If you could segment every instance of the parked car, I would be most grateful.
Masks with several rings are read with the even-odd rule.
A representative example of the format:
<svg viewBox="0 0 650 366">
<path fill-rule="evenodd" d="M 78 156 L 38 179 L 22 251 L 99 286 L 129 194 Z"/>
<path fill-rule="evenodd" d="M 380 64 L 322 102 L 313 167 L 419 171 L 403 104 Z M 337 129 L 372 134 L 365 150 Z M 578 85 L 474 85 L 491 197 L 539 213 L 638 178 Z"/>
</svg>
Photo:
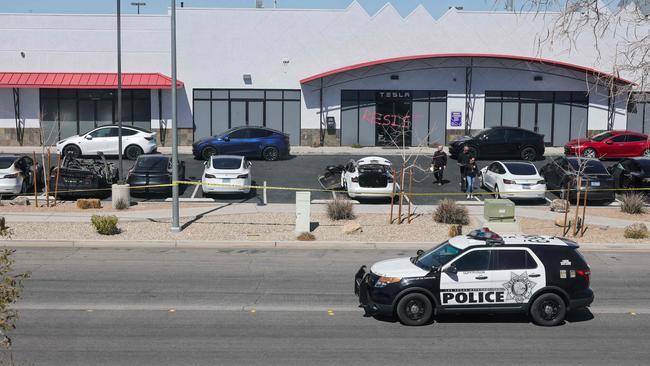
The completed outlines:
<svg viewBox="0 0 650 366">
<path fill-rule="evenodd" d="M 205 162 L 205 168 L 202 177 L 202 189 L 205 194 L 225 193 L 234 194 L 238 193 L 243 194 L 249 194 L 251 191 L 252 180 L 251 169 L 252 163 L 242 156 L 221 155 L 217 156 L 211 156 L 209 160 Z"/>
<path fill-rule="evenodd" d="M 531 162 L 506 162 L 496 161 L 481 169 L 479 176 L 479 183 L 482 188 L 492 191 L 496 198 L 531 199 L 545 199 L 546 183 L 539 173 L 536 167 Z"/>
<path fill-rule="evenodd" d="M 611 202 L 615 200 L 614 184 L 614 180 L 600 160 L 577 157 L 566 157 L 562 156 L 555 159 L 541 168 L 541 174 L 545 179 L 548 189 L 555 190 L 559 190 L 559 194 L 560 198 L 574 200 L 577 195 L 577 177 L 581 175 L 581 184 L 579 188 L 582 192 L 588 191 L 587 197 L 588 201 L 594 201 Z M 569 192 L 565 191 L 568 186 Z"/>
<path fill-rule="evenodd" d="M 608 169 L 614 180 L 615 188 L 622 188 L 626 189 L 631 188 L 637 188 L 650 189 L 650 158 L 627 158 L 622 160 Z M 648 194 L 650 191 L 646 190 L 641 192 Z"/>
<path fill-rule="evenodd" d="M 112 125 L 108 125 L 94 129 L 87 133 L 70 137 L 56 143 L 57 153 L 62 155 L 75 157 L 97 155 L 101 152 L 106 155 L 118 155 L 119 150 L 118 145 L 118 126 Z M 131 126 L 122 126 L 122 136 L 123 156 L 128 159 L 135 160 L 140 154 L 149 154 L 155 152 L 157 148 L 155 133 L 150 131 Z"/>
<path fill-rule="evenodd" d="M 198 159 L 208 160 L 212 155 L 231 155 L 244 156 L 250 158 L 261 158 L 268 161 L 274 161 L 290 155 L 290 144 L 289 135 L 279 131 L 263 127 L 252 127 L 244 126 L 230 129 L 219 135 L 203 139 L 193 144 L 193 155 Z"/>
<path fill-rule="evenodd" d="M 464 146 L 468 146 L 471 155 L 478 159 L 496 158 L 519 159 L 530 161 L 534 161 L 542 157 L 545 151 L 544 140 L 544 136 L 540 134 L 517 127 L 492 127 L 483 130 L 474 136 L 461 136 L 450 144 L 449 149 L 451 158 L 456 159 L 459 153 L 463 150 Z"/>
<path fill-rule="evenodd" d="M 84 159 L 75 157 L 68 155 L 63 157 L 60 164 L 60 169 L 57 182 L 57 167 L 52 168 L 49 175 L 49 183 L 51 193 L 57 191 L 59 197 L 66 198 L 102 198 L 110 196 L 111 192 L 111 186 L 118 181 L 119 177 L 118 170 L 113 163 L 107 162 L 104 155 L 101 152 L 98 159 Z"/>
<path fill-rule="evenodd" d="M 35 183 L 38 191 L 44 187 L 43 180 L 43 171 L 42 167 L 39 163 L 35 163 L 31 157 L 24 155 L 0 154 L 0 194 L 7 194 L 16 195 L 22 193 L 33 193 Z"/>
<path fill-rule="evenodd" d="M 173 182 L 172 177 L 172 160 L 169 156 L 158 154 L 144 154 L 139 156 L 127 175 L 127 183 L 131 186 L 131 195 L 146 194 L 152 193 L 155 194 L 165 194 L 170 195 L 172 191 L 172 187 L 168 185 Z M 183 181 L 185 174 L 185 166 L 184 162 L 178 162 L 179 179 Z"/>
<path fill-rule="evenodd" d="M 344 168 L 341 177 L 341 187 L 346 190 L 348 195 L 352 198 L 360 197 L 369 198 L 391 197 L 394 193 L 399 191 L 399 185 L 394 182 L 394 178 L 392 174 L 392 163 L 386 158 L 374 157 L 366 157 L 357 161 L 350 160 Z"/>
<path fill-rule="evenodd" d="M 581 156 L 589 158 L 630 157 L 641 156 L 650 157 L 650 145 L 647 135 L 631 131 L 606 131 L 588 138 L 582 138 L 570 140 L 564 147 L 565 155 L 570 156 Z"/>
</svg>

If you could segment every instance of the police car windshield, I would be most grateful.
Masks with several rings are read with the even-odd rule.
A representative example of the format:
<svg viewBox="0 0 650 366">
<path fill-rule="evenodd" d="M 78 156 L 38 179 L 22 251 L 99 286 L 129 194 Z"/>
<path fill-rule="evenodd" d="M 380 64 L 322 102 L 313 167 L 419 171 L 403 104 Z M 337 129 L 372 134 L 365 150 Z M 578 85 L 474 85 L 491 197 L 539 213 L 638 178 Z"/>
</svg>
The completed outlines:
<svg viewBox="0 0 650 366">
<path fill-rule="evenodd" d="M 430 250 L 423 253 L 417 257 L 413 257 L 413 263 L 422 269 L 429 270 L 435 267 L 439 267 L 445 264 L 457 256 L 461 250 L 453 246 L 446 241 Z"/>
</svg>

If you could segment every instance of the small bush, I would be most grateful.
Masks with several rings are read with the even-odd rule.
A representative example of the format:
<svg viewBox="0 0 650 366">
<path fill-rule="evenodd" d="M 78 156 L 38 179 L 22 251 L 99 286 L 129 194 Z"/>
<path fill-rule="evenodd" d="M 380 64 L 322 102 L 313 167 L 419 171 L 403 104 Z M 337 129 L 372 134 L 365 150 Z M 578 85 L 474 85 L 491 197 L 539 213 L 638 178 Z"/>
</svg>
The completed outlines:
<svg viewBox="0 0 650 366">
<path fill-rule="evenodd" d="M 650 233 L 646 225 L 642 223 L 636 223 L 625 227 L 624 232 L 624 237 L 631 239 L 645 239 L 649 237 Z"/>
<path fill-rule="evenodd" d="M 327 205 L 327 214 L 330 219 L 334 221 L 339 220 L 351 220 L 355 218 L 355 216 L 352 202 L 347 199 L 335 199 L 328 202 Z"/>
<path fill-rule="evenodd" d="M 444 199 L 439 202 L 438 206 L 434 212 L 433 218 L 435 222 L 441 223 L 448 224 L 469 225 L 469 216 L 467 208 L 463 206 L 458 205 L 455 201 L 448 199 Z"/>
<path fill-rule="evenodd" d="M 350 146 L 353 148 L 360 148 L 364 147 L 363 145 L 356 143 L 355 143 Z"/>
<path fill-rule="evenodd" d="M 117 216 L 111 215 L 104 216 L 96 215 L 91 216 L 91 221 L 97 232 L 102 235 L 116 235 L 121 231 L 117 227 L 118 220 Z"/>
<path fill-rule="evenodd" d="M 128 208 L 129 207 L 129 203 L 126 199 L 122 198 L 118 198 L 114 203 L 114 205 L 115 209 L 119 210 L 123 210 Z"/>
<path fill-rule="evenodd" d="M 316 238 L 312 233 L 306 232 L 304 232 L 297 236 L 297 240 L 302 241 L 312 241 L 316 240 Z"/>
<path fill-rule="evenodd" d="M 645 203 L 645 195 L 641 193 L 637 192 L 632 192 L 624 195 L 621 201 L 621 211 L 626 213 L 635 215 L 642 214 L 646 212 Z"/>
<path fill-rule="evenodd" d="M 100 199 L 78 199 L 76 202 L 76 207 L 80 209 L 100 209 L 102 208 Z"/>
</svg>

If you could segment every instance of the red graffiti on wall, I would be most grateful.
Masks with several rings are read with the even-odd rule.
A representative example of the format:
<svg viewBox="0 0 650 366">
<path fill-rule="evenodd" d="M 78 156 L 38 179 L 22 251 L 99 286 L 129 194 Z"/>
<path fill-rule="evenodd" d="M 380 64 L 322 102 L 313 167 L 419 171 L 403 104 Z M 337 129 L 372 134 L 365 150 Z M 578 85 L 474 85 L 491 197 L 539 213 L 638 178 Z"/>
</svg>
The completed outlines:
<svg viewBox="0 0 650 366">
<path fill-rule="evenodd" d="M 419 114 L 415 114 L 412 116 L 408 113 L 404 115 L 396 114 L 385 114 L 376 112 L 372 112 L 369 110 L 365 110 L 361 117 L 362 120 L 367 122 L 371 124 L 409 129 L 414 120 L 419 120 L 422 116 Z"/>
</svg>

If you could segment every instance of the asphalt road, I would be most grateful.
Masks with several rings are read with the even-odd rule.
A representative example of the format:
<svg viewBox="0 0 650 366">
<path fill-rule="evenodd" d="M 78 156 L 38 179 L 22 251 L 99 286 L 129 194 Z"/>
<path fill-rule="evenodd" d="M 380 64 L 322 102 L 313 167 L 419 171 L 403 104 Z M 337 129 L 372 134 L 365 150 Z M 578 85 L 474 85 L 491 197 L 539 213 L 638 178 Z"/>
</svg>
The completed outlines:
<svg viewBox="0 0 650 366">
<path fill-rule="evenodd" d="M 20 316 L 16 329 L 12 332 L 16 365 L 323 365 L 540 364 L 645 365 L 650 355 L 647 340 L 650 335 L 650 284 L 648 280 L 650 253 L 587 252 L 596 299 L 591 311 L 572 314 L 568 322 L 556 328 L 537 327 L 521 316 L 448 316 L 428 326 L 413 329 L 394 322 L 364 317 L 353 294 L 353 276 L 359 265 L 413 253 L 396 251 L 222 250 L 66 249 L 19 249 L 16 255 L 18 270 L 32 270 L 32 278 L 26 282 L 25 295 L 18 305 Z"/>
<path fill-rule="evenodd" d="M 347 156 L 337 155 L 297 155 L 285 160 L 271 162 L 260 160 L 254 160 L 252 168 L 253 184 L 262 186 L 265 180 L 268 186 L 312 189 L 317 190 L 322 188 L 318 182 L 318 176 L 322 174 L 328 165 L 344 165 L 351 159 L 357 160 L 366 156 L 356 155 Z M 466 200 L 465 195 L 460 194 L 460 172 L 455 160 L 450 159 L 444 176 L 445 183 L 441 186 L 434 185 L 432 173 L 416 170 L 413 179 L 413 193 L 440 193 L 444 195 L 426 196 L 417 196 L 412 199 L 415 204 L 434 204 L 443 198 L 450 198 L 458 200 Z M 203 161 L 196 160 L 190 155 L 181 155 L 180 159 L 186 163 L 186 180 L 200 181 L 204 167 Z M 269 189 L 267 195 L 268 203 L 295 203 L 295 190 L 279 190 Z M 221 202 L 261 202 L 262 192 L 254 192 L 250 195 L 219 195 L 209 197 Z M 203 198 L 203 193 L 199 185 L 181 185 L 181 197 L 188 198 Z M 430 166 L 430 157 L 421 156 L 413 163 L 425 170 Z M 150 196 L 135 196 L 134 201 L 161 201 L 166 197 Z M 311 199 L 332 199 L 332 193 L 314 191 Z M 401 155 L 381 155 L 393 162 L 394 167 L 401 167 Z M 519 204 L 534 205 L 545 204 L 545 201 L 535 200 L 519 200 Z M 552 159 L 547 158 L 534 163 L 539 169 Z M 365 200 L 361 202 L 367 204 L 389 202 L 386 200 Z M 124 160 L 125 171 L 129 169 L 134 165 L 132 161 Z M 492 160 L 478 162 L 479 169 L 490 164 Z M 335 194 L 340 197 L 348 197 L 344 192 Z M 550 199 L 556 198 L 551 192 L 546 195 Z M 108 160 L 117 164 L 117 159 Z M 608 165 L 613 162 L 603 162 Z M 477 188 L 477 192 L 484 191 Z M 480 196 L 476 200 L 485 198 Z"/>
</svg>

